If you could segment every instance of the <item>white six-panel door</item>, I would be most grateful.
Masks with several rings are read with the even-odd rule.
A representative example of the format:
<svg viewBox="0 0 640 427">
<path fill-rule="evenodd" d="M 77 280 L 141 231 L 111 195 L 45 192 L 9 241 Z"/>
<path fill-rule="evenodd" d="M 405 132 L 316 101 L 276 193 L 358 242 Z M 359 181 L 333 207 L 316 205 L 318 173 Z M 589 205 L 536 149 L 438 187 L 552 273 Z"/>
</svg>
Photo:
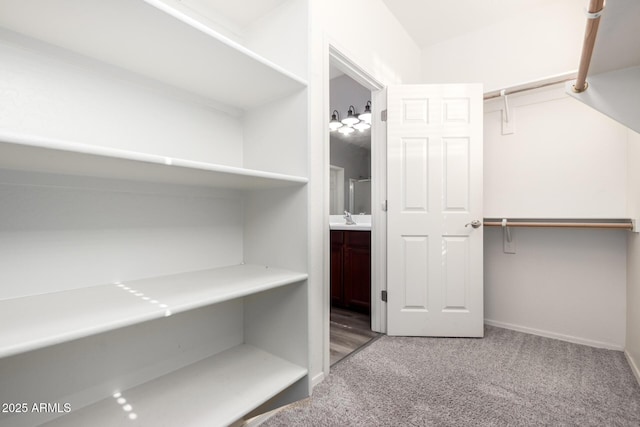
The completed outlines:
<svg viewBox="0 0 640 427">
<path fill-rule="evenodd" d="M 482 85 L 406 85 L 389 87 L 387 104 L 388 194 L 387 230 L 388 282 L 387 331 L 389 335 L 475 337 L 483 337 L 483 230 L 476 221 L 482 221 Z"/>
</svg>

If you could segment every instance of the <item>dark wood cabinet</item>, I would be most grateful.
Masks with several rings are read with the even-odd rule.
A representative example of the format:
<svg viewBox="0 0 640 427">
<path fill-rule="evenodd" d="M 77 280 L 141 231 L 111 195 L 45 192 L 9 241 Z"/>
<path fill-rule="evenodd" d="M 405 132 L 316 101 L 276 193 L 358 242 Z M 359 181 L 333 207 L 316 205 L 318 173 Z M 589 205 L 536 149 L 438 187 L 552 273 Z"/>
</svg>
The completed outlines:
<svg viewBox="0 0 640 427">
<path fill-rule="evenodd" d="M 353 231 L 331 230 L 331 302 L 333 306 L 350 309 L 366 313 L 370 313 L 371 285 L 371 240 L 369 231 Z"/>
<path fill-rule="evenodd" d="M 343 306 L 343 278 L 344 240 L 344 231 L 331 230 L 330 272 L 331 305 L 339 307 Z"/>
</svg>

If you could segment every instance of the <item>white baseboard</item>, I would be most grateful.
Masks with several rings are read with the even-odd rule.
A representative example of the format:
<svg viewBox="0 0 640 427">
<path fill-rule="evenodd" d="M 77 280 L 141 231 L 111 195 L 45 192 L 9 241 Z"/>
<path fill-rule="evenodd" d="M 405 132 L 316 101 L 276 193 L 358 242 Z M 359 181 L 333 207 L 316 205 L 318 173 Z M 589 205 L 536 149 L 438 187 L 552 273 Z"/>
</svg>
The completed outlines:
<svg viewBox="0 0 640 427">
<path fill-rule="evenodd" d="M 624 353 L 633 373 L 634 373 L 635 377 L 639 384 L 640 384 L 640 370 L 637 363 L 636 362 L 631 355 L 626 349 Z"/>
<path fill-rule="evenodd" d="M 321 383 L 325 378 L 325 373 L 323 372 L 321 372 L 315 376 L 311 379 L 311 385 L 312 389 L 317 385 Z"/>
<path fill-rule="evenodd" d="M 484 319 L 484 323 L 491 326 L 494 326 L 526 333 L 560 340 L 583 345 L 594 347 L 620 351 L 624 351 L 624 347 L 618 344 L 598 341 L 563 334 L 512 324 L 488 319 Z"/>
</svg>

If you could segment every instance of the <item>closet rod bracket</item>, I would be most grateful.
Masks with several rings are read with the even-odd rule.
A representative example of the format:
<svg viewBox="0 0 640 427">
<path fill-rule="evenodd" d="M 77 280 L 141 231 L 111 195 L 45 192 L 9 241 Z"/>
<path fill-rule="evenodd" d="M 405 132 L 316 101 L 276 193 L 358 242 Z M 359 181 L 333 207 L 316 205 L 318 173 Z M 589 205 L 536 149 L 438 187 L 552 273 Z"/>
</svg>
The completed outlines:
<svg viewBox="0 0 640 427">
<path fill-rule="evenodd" d="M 500 96 L 502 97 L 504 105 L 502 111 L 502 135 L 512 134 L 515 132 L 514 127 L 514 122 L 513 111 L 509 105 L 508 96 L 505 89 L 500 90 Z"/>
<path fill-rule="evenodd" d="M 586 18 L 591 20 L 600 18 L 602 15 L 606 6 L 606 1 L 602 8 L 598 11 L 594 12 L 589 12 L 589 11 L 585 6 L 584 10 L 584 13 L 586 17 Z"/>
<path fill-rule="evenodd" d="M 513 239 L 512 231 L 509 226 L 506 218 L 503 218 L 501 222 L 502 229 L 503 233 L 503 252 L 507 254 L 516 254 L 515 246 L 515 242 Z"/>
</svg>

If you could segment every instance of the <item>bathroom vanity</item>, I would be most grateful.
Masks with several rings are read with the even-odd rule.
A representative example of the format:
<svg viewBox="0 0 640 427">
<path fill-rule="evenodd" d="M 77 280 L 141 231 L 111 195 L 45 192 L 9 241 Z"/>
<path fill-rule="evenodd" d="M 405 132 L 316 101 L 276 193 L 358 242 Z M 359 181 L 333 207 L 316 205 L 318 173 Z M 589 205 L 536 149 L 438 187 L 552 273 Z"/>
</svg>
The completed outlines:
<svg viewBox="0 0 640 427">
<path fill-rule="evenodd" d="M 371 287 L 371 231 L 367 230 L 331 229 L 331 302 L 332 306 L 363 312 L 370 313 Z"/>
</svg>

